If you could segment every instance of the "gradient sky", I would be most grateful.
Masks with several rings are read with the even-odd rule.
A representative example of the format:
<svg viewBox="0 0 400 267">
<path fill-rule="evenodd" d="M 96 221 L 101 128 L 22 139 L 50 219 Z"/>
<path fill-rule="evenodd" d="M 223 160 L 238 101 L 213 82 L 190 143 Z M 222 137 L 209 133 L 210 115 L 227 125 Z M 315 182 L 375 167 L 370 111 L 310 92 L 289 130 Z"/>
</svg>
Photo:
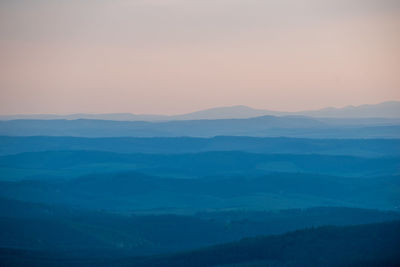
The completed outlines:
<svg viewBox="0 0 400 267">
<path fill-rule="evenodd" d="M 167 0 L 1 0 L 0 5 L 0 114 L 33 113 L 102 113 L 119 112 L 176 114 L 210 107 L 241 104 L 259 108 L 294 111 L 332 106 L 358 105 L 400 99 L 400 1 L 392 0 Z"/>
</svg>

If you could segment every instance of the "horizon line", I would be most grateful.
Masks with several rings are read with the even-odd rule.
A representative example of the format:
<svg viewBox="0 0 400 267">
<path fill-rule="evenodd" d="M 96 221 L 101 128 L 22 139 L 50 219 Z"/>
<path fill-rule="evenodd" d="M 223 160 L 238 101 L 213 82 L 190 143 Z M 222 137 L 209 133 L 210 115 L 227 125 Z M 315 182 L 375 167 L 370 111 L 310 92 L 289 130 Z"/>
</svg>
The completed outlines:
<svg viewBox="0 0 400 267">
<path fill-rule="evenodd" d="M 171 117 L 184 115 L 188 115 L 194 113 L 216 109 L 227 108 L 243 107 L 258 111 L 265 111 L 290 114 L 297 113 L 315 111 L 319 111 L 329 109 L 335 109 L 356 108 L 366 106 L 372 106 L 385 104 L 392 103 L 396 103 L 400 104 L 400 100 L 389 100 L 376 103 L 369 103 L 357 105 L 333 106 L 328 106 L 320 108 L 312 109 L 305 109 L 294 111 L 276 110 L 265 108 L 257 108 L 247 105 L 242 104 L 221 106 L 216 106 L 207 108 L 199 109 L 192 111 L 181 113 L 168 114 L 152 113 L 144 113 L 122 112 L 116 112 L 100 113 L 88 112 L 66 113 L 20 113 L 0 114 L 1 117 L 10 116 L 38 116 L 42 115 L 51 116 L 62 116 L 85 115 L 124 115 L 147 116 L 154 116 Z"/>
</svg>

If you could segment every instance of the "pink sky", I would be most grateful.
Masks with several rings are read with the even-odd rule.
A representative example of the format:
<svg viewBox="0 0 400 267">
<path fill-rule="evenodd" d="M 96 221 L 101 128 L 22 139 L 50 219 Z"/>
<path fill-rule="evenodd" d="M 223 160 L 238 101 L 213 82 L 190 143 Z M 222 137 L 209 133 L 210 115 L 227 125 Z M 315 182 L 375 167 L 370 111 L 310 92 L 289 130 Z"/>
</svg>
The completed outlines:
<svg viewBox="0 0 400 267">
<path fill-rule="evenodd" d="M 384 0 L 302 0 L 294 1 L 242 0 L 142 0 L 52 1 L 48 0 L 18 1 L 5 0 L 0 3 L 0 114 L 33 113 L 101 113 L 120 112 L 177 114 L 215 106 L 248 105 L 257 108 L 292 111 L 334 106 L 354 105 L 400 99 L 400 1 Z"/>
</svg>

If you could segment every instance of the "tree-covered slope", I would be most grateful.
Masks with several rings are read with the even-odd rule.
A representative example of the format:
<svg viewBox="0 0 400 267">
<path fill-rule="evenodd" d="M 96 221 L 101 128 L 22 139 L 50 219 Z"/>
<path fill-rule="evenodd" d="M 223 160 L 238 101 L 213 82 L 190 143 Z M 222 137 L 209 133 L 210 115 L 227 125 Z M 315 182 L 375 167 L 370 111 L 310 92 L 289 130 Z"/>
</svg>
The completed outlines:
<svg viewBox="0 0 400 267">
<path fill-rule="evenodd" d="M 212 266 L 350 266 L 398 266 L 400 262 L 400 222 L 342 227 L 323 227 L 298 231 L 278 236 L 261 237 L 244 239 L 238 242 L 208 248 L 201 250 L 168 256 L 140 259 L 132 262 L 132 266 L 158 266 L 163 267 L 172 266 L 176 267 L 183 266 L 201 267 Z"/>
<path fill-rule="evenodd" d="M 108 172 L 120 172 L 135 171 L 157 176 L 172 177 L 193 178 L 207 176 L 249 175 L 262 175 L 276 172 L 299 173 L 314 173 L 341 176 L 365 176 L 394 175 L 400 173 L 400 156 L 366 158 L 364 157 L 314 154 L 265 154 L 231 151 L 209 152 L 177 154 L 131 154 L 96 151 L 47 151 L 45 152 L 30 152 L 12 155 L 0 156 L 0 180 L 7 181 L 44 179 L 75 178 L 85 174 Z"/>
<path fill-rule="evenodd" d="M 236 242 L 219 245 L 191 251 L 157 256 L 137 257 L 130 257 L 126 255 L 116 254 L 109 251 L 96 251 L 81 253 L 77 252 L 71 253 L 63 251 L 35 250 L 10 248 L 0 248 L 0 263 L 6 266 L 109 266 L 162 267 L 184 267 L 188 266 L 197 267 L 226 266 L 250 266 L 254 267 L 269 266 L 295 266 L 398 266 L 400 262 L 399 249 L 400 251 L 400 224 L 398 221 L 373 224 L 350 226 L 328 226 L 295 231 L 281 235 L 247 238 Z"/>
</svg>

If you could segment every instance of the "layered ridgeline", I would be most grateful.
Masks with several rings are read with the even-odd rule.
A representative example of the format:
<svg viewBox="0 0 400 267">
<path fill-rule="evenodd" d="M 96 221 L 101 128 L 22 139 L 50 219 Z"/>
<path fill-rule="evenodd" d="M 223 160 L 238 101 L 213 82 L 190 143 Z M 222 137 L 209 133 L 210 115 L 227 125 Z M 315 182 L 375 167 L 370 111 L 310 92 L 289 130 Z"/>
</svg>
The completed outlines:
<svg viewBox="0 0 400 267">
<path fill-rule="evenodd" d="M 184 136 L 199 137 L 232 136 L 280 137 L 333 138 L 400 138 L 400 102 L 388 102 L 377 105 L 366 105 L 355 107 L 347 107 L 339 109 L 330 108 L 314 111 L 307 111 L 294 113 L 286 112 L 276 112 L 265 110 L 258 110 L 243 106 L 225 107 L 209 109 L 191 113 L 173 116 L 120 114 L 88 114 L 58 115 L 26 115 L 0 116 L 0 135 L 15 136 L 65 136 L 88 137 L 179 137 Z"/>
<path fill-rule="evenodd" d="M 400 155 L 400 139 L 343 139 L 339 138 L 325 139 L 293 138 L 284 138 L 286 137 L 275 138 L 235 136 L 222 136 L 211 138 L 178 137 L 174 138 L 133 138 L 129 137 L 91 138 L 65 137 L 33 136 L 28 137 L 6 136 L 0 136 L 0 155 L 14 154 L 25 152 L 85 150 L 115 152 L 118 153 L 143 153 L 164 154 L 193 153 L 213 151 L 238 151 L 254 153 L 281 154 L 313 154 L 336 155 L 348 155 L 366 157 L 396 156 Z"/>
<path fill-rule="evenodd" d="M 400 205 L 400 160 L 399 156 L 373 157 L 364 157 L 315 154 L 262 154 L 228 151 L 181 154 L 126 154 L 95 151 L 48 151 L 46 152 L 31 152 L 0 157 L 0 196 L 28 201 L 62 204 L 127 213 L 132 212 L 179 212 L 190 213 L 211 209 L 264 209 L 301 208 L 317 206 L 343 206 L 397 210 Z"/>
<path fill-rule="evenodd" d="M 50 120 L 10 120 L 0 122 L 0 265 L 13 266 L 209 266 L 325 266 L 343 264 L 381 264 L 395 265 L 400 262 L 396 254 L 400 238 L 398 225 L 400 202 L 400 138 L 400 124 L 395 116 L 384 118 L 324 118 L 289 116 L 266 116 L 251 118 L 232 112 L 231 117 L 225 117 L 218 109 L 189 115 L 173 121 L 131 121 L 127 117 L 121 121 L 114 116 L 101 120 L 97 118 Z M 347 226 L 337 227 L 310 228 L 325 225 Z M 252 110 L 246 114 L 265 115 Z M 361 110 L 374 110 L 373 106 Z M 299 229 L 305 230 L 284 234 Z"/>
<path fill-rule="evenodd" d="M 254 118 L 242 119 L 193 120 L 156 122 L 134 121 L 92 120 L 87 119 L 69 120 L 20 120 L 0 121 L 0 135 L 13 136 L 65 136 L 88 137 L 179 137 L 183 136 L 200 137 L 229 136 L 281 137 L 332 138 L 400 138 L 400 121 L 396 119 L 322 119 L 308 117 L 290 116 L 263 116 Z"/>
<path fill-rule="evenodd" d="M 127 153 L 119 153 L 100 151 L 72 150 L 60 151 L 29 152 L 10 155 L 0 156 L 0 181 L 36 180 L 64 178 L 77 178 L 83 175 L 104 173 L 133 172 L 172 178 L 190 178 L 211 177 L 220 178 L 237 175 L 246 176 L 262 175 L 274 173 L 304 173 L 351 177 L 364 177 L 396 175 L 400 174 L 400 155 L 369 157 L 347 155 L 305 154 L 280 154 L 252 153 L 236 151 L 214 151 L 195 153 L 169 154 Z"/>
<path fill-rule="evenodd" d="M 249 175 L 227 176 L 221 178 L 207 177 L 191 179 L 159 177 L 127 172 L 125 173 L 104 173 L 92 174 L 69 180 L 45 180 L 10 182 L 0 182 L 0 196 L 33 202 L 52 203 L 105 211 L 125 213 L 191 213 L 203 210 L 248 209 L 253 210 L 292 208 L 304 208 L 318 206 L 341 206 L 398 210 L 400 205 L 399 191 L 400 185 L 398 175 L 392 176 L 377 176 L 365 178 L 355 177 L 342 177 L 317 174 L 279 173 L 256 176 Z"/>
</svg>

